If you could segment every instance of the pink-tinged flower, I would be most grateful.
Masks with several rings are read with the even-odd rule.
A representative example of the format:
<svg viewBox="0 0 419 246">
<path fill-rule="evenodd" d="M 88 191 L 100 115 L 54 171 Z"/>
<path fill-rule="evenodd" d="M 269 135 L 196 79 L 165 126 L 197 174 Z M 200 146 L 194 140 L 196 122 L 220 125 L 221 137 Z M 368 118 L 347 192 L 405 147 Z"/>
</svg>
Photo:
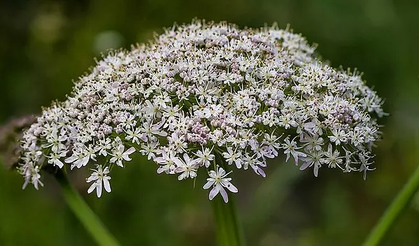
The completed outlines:
<svg viewBox="0 0 419 246">
<path fill-rule="evenodd" d="M 173 151 L 166 152 L 164 149 L 162 152 L 162 156 L 160 157 L 154 158 L 154 161 L 160 165 L 162 165 L 157 169 L 157 173 L 160 174 L 164 172 L 168 174 L 174 174 L 175 172 L 176 167 L 176 163 L 181 163 L 181 162 L 178 157 L 176 157 Z"/>
<path fill-rule="evenodd" d="M 315 177 L 318 177 L 318 173 L 319 169 L 322 165 L 323 162 L 325 162 L 325 160 L 323 157 L 323 152 L 316 151 L 312 151 L 305 157 L 303 157 L 302 162 L 303 162 L 301 166 L 300 165 L 300 170 L 304 170 L 308 168 L 309 167 L 313 167 L 313 172 Z"/>
<path fill-rule="evenodd" d="M 225 189 L 223 188 L 227 188 L 230 192 L 237 193 L 238 189 L 230 182 L 232 179 L 227 177 L 227 175 L 231 172 L 227 173 L 223 168 L 217 166 L 217 170 L 216 171 L 212 170 L 209 172 L 209 178 L 207 178 L 207 183 L 202 187 L 205 189 L 209 189 L 211 186 L 212 188 L 209 194 L 209 200 L 213 200 L 216 195 L 220 193 L 225 203 L 229 202 L 228 201 L 228 195 Z"/>
<path fill-rule="evenodd" d="M 94 171 L 89 178 L 86 179 L 87 183 L 93 182 L 89 188 L 87 193 L 90 193 L 96 189 L 96 193 L 97 197 L 101 197 L 102 193 L 102 189 L 104 188 L 108 193 L 111 192 L 111 188 L 109 180 L 112 178 L 108 176 L 109 172 L 109 168 L 107 166 L 103 169 L 102 165 L 96 165 L 97 169 L 91 169 Z"/>
</svg>

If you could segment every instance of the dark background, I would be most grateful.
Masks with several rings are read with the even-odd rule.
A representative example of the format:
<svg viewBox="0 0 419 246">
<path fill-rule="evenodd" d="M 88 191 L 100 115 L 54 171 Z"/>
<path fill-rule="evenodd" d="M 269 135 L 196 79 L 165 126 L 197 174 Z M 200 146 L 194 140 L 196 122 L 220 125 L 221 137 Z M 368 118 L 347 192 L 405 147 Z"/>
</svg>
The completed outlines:
<svg viewBox="0 0 419 246">
<path fill-rule="evenodd" d="M 65 95 L 71 91 L 72 82 L 94 65 L 94 59 L 109 48 L 129 48 L 132 43 L 149 41 L 155 32 L 160 33 L 175 22 L 180 23 L 190 22 L 194 18 L 235 23 L 242 27 L 258 27 L 275 22 L 284 29 L 288 23 L 295 32 L 302 33 L 310 42 L 319 44 L 317 51 L 335 67 L 356 68 L 364 73 L 363 78 L 386 100 L 384 108 L 391 115 L 382 119 L 384 138 L 375 149 L 377 170 L 370 173 L 365 182 L 359 173 L 343 174 L 337 170 L 321 169 L 319 178 L 313 178 L 311 171 L 301 172 L 291 163 L 283 163 L 282 159 L 271 162 L 267 170 L 269 176 L 265 179 L 248 172 L 234 172 L 240 192 L 236 197 L 249 246 L 303 245 L 360 245 L 374 224 L 419 163 L 419 1 L 361 0 L 344 1 L 328 0 L 317 1 L 301 0 L 231 0 L 148 0 L 34 1 L 0 1 L 0 125 L 16 116 L 40 112 L 42 106 L 49 106 L 52 100 L 65 100 Z M 156 174 L 156 166 L 138 156 L 135 161 L 113 174 L 112 181 L 113 192 L 99 199 L 86 194 L 83 173 L 74 182 L 88 202 L 123 245 L 215 245 L 215 240 L 210 204 L 207 199 L 207 191 L 202 190 L 202 176 L 194 189 L 193 182 L 178 182 L 176 177 Z M 23 179 L 17 174 L 0 167 L 0 245 L 94 245 L 93 241 L 67 207 L 54 180 L 44 175 L 45 187 L 36 192 L 32 187 L 22 191 Z M 383 245 L 417 245 L 419 241 L 419 196 L 397 222 L 385 239 Z"/>
</svg>

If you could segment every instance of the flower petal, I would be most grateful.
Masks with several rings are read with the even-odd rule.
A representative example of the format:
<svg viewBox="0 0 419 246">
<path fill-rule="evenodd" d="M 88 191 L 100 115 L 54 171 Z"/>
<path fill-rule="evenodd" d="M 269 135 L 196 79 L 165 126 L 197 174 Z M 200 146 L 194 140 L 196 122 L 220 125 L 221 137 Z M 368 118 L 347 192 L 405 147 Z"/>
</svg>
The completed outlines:
<svg viewBox="0 0 419 246">
<path fill-rule="evenodd" d="M 137 150 L 133 147 L 131 147 L 126 151 L 124 152 L 129 155 L 135 152 Z"/>
<path fill-rule="evenodd" d="M 110 183 L 109 181 L 110 177 L 105 177 L 104 176 L 103 181 L 104 188 L 108 193 L 111 192 L 111 188 Z"/>
<path fill-rule="evenodd" d="M 300 170 L 304 170 L 313 164 L 309 161 L 307 161 L 305 162 L 300 166 Z"/>
<path fill-rule="evenodd" d="M 213 200 L 213 199 L 219 192 L 220 191 L 218 187 L 216 186 L 215 185 L 211 191 L 210 191 L 209 195 L 209 199 L 212 200 Z"/>
<path fill-rule="evenodd" d="M 238 191 L 238 190 L 232 183 L 229 182 L 223 186 L 226 187 L 230 192 L 237 193 Z"/>
<path fill-rule="evenodd" d="M 92 183 L 87 192 L 90 194 L 96 187 L 97 186 L 96 182 L 94 183 Z"/>
<path fill-rule="evenodd" d="M 208 181 L 207 182 L 203 187 L 203 189 L 209 189 L 212 185 L 213 187 L 213 185 L 215 181 L 212 179 L 207 179 Z"/>
<path fill-rule="evenodd" d="M 99 179 L 96 183 L 97 184 L 96 189 L 97 197 L 100 198 L 102 193 L 102 183 Z"/>
<path fill-rule="evenodd" d="M 228 201 L 228 195 L 224 188 L 220 185 L 219 187 L 220 193 L 225 203 L 229 202 Z"/>
</svg>

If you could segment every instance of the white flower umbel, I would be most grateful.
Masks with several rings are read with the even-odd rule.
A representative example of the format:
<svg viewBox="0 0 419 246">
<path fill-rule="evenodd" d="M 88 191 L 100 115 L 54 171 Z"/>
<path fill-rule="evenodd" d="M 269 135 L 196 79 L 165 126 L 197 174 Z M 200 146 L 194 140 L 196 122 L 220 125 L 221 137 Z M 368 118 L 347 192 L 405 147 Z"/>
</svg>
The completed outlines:
<svg viewBox="0 0 419 246">
<path fill-rule="evenodd" d="M 99 164 L 87 180 L 93 182 L 89 189 L 100 196 L 103 186 L 108 192 L 111 167 L 124 167 L 136 151 L 158 164 L 157 173 L 177 175 L 179 180 L 194 179 L 201 173 L 207 173 L 210 177 L 204 188 L 211 188 L 210 199 L 220 193 L 227 202 L 226 189 L 233 193 L 237 191 L 223 170 L 249 169 L 265 177 L 266 160 L 284 154 L 287 161 L 290 157 L 302 169 L 311 169 L 317 177 L 321 168 L 338 168 L 345 172 L 357 171 L 365 173 L 373 169 L 371 148 L 380 137 L 380 133 L 376 118 L 384 115 L 381 107 L 382 101 L 364 82 L 358 73 L 335 69 L 323 63 L 313 54 L 314 48 L 300 35 L 273 27 L 269 28 L 240 30 L 236 26 L 225 23 L 205 23 L 197 20 L 189 24 L 171 28 L 147 45 L 138 45 L 130 51 L 121 50 L 112 52 L 97 63 L 90 73 L 82 77 L 75 83 L 73 91 L 64 102 L 55 103 L 49 108 L 44 109 L 42 114 L 24 135 L 19 169 L 25 178 L 25 185 L 30 182 L 37 188 L 41 184 L 39 171 L 49 165 L 53 168 L 83 168 L 92 169 L 92 162 Z"/>
</svg>

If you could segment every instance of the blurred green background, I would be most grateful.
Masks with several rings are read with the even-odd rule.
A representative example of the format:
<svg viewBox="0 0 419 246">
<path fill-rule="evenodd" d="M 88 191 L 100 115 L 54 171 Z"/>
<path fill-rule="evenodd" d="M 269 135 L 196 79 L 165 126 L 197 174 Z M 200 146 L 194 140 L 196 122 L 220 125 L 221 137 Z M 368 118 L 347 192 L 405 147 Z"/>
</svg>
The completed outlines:
<svg viewBox="0 0 419 246">
<path fill-rule="evenodd" d="M 322 169 L 319 178 L 314 178 L 311 172 L 300 172 L 292 163 L 270 162 L 267 179 L 249 173 L 235 172 L 236 183 L 241 191 L 236 197 L 249 246 L 303 245 L 360 245 L 374 224 L 419 163 L 419 1 L 361 0 L 344 1 L 326 0 L 247 0 L 142 0 L 40 1 L 8 0 L 0 2 L 0 125 L 16 116 L 40 112 L 42 106 L 48 106 L 53 99 L 63 100 L 71 90 L 72 82 L 94 65 L 94 59 L 109 48 L 128 47 L 135 42 L 145 42 L 171 24 L 189 22 L 194 18 L 219 21 L 225 20 L 242 26 L 257 27 L 276 22 L 284 29 L 288 23 L 295 32 L 302 33 L 310 42 L 319 44 L 318 52 L 334 66 L 356 68 L 364 73 L 363 77 L 386 101 L 384 108 L 391 116 L 382 119 L 384 138 L 375 150 L 377 170 L 370 173 L 366 181 L 358 173 L 344 174 L 337 170 Z M 86 200 L 123 245 L 216 245 L 210 204 L 207 200 L 207 192 L 201 189 L 204 180 L 198 180 L 195 188 L 192 182 L 178 182 L 176 178 L 156 174 L 156 167 L 140 157 L 112 176 L 112 192 L 101 199 L 85 194 Z M 36 192 L 32 187 L 22 191 L 23 179 L 15 173 L 0 167 L 0 246 L 25 245 L 94 245 L 93 241 L 65 204 L 55 181 L 45 175 L 45 187 Z M 419 196 L 410 208 L 405 211 L 381 245 L 419 245 Z M 84 183 L 85 174 L 81 173 L 73 180 L 83 195 L 87 187 Z"/>
</svg>

